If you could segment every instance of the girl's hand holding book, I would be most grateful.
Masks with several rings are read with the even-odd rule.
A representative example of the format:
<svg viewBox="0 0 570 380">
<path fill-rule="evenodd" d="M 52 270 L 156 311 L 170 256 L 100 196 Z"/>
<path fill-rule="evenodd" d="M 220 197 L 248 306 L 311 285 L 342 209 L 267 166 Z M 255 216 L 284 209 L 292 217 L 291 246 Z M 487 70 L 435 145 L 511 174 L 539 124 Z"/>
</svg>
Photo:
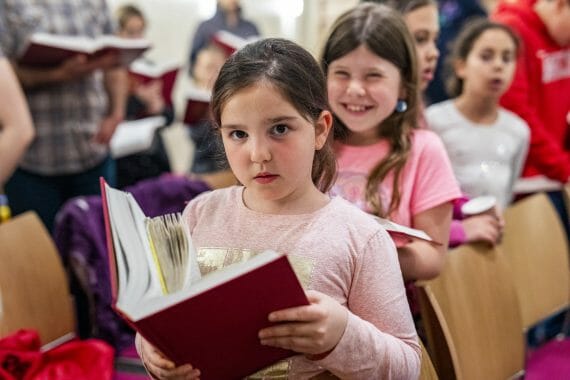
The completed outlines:
<svg viewBox="0 0 570 380">
<path fill-rule="evenodd" d="M 337 345 L 345 330 L 349 311 L 334 299 L 317 291 L 307 291 L 306 295 L 311 304 L 307 306 L 294 307 L 273 312 L 269 315 L 270 322 L 282 322 L 274 326 L 263 329 L 258 333 L 262 344 L 287 349 L 306 354 L 310 359 L 322 359 Z"/>
<path fill-rule="evenodd" d="M 194 369 L 189 363 L 178 367 L 170 360 L 141 336 L 138 333 L 136 339 L 138 353 L 145 367 L 153 379 L 178 380 L 190 380 L 199 379 L 200 373 L 199 369 Z"/>
</svg>

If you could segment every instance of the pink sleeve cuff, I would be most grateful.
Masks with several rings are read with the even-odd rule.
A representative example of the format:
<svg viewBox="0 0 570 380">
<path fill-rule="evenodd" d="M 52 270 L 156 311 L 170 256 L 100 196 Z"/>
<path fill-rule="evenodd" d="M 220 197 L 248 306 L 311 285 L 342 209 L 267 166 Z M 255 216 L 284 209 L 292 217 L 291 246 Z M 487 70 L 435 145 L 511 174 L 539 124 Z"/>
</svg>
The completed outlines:
<svg viewBox="0 0 570 380">
<path fill-rule="evenodd" d="M 466 242 L 466 235 L 462 225 L 461 220 L 454 219 L 451 221 L 450 230 L 449 247 L 455 247 L 462 244 Z"/>
</svg>

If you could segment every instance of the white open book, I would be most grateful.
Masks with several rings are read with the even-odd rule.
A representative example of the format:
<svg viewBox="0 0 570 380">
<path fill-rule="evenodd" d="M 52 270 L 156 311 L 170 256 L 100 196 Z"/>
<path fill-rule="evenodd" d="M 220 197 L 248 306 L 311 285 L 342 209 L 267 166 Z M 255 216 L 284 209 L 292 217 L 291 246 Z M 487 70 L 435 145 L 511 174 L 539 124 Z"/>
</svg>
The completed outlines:
<svg viewBox="0 0 570 380">
<path fill-rule="evenodd" d="M 442 244 L 435 241 L 425 232 L 421 230 L 401 225 L 387 219 L 382 218 L 374 216 L 374 218 L 377 222 L 381 224 L 384 229 L 390 233 L 394 233 L 404 235 L 408 237 L 415 238 L 431 242 L 437 244 Z"/>
<path fill-rule="evenodd" d="M 136 120 L 121 122 L 117 127 L 110 142 L 110 149 L 112 157 L 116 159 L 132 154 L 145 151 L 151 147 L 155 130 L 160 127 L 166 125 L 166 118 L 163 116 L 155 116 Z"/>
</svg>

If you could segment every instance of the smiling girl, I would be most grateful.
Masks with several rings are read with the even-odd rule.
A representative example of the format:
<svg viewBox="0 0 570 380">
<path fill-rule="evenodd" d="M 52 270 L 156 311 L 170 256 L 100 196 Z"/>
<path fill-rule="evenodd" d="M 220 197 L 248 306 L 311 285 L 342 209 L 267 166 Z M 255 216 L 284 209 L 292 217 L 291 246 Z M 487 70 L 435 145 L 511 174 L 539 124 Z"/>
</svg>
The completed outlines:
<svg viewBox="0 0 570 380">
<path fill-rule="evenodd" d="M 383 5 L 364 3 L 343 15 L 337 20 L 325 45 L 321 62 L 326 73 L 331 107 L 336 117 L 335 134 L 339 173 L 332 193 L 341 195 L 368 212 L 390 219 L 400 224 L 423 230 L 442 246 L 423 241 L 396 240 L 400 264 L 405 280 L 429 279 L 438 275 L 444 263 L 451 218 L 452 202 L 460 193 L 442 143 L 433 132 L 418 128 L 418 74 L 414 43 L 402 18 L 395 10 Z"/>
</svg>

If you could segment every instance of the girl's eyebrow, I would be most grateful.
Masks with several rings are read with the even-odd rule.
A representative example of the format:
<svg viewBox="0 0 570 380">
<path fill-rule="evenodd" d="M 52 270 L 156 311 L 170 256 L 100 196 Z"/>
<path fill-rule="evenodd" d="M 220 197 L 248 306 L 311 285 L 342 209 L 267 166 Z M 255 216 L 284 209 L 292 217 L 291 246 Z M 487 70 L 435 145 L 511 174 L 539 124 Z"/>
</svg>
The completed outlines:
<svg viewBox="0 0 570 380">
<path fill-rule="evenodd" d="M 278 116 L 265 119 L 265 122 L 269 124 L 273 124 L 281 122 L 295 120 L 299 118 L 298 116 L 288 116 L 284 115 L 282 116 Z M 244 126 L 244 124 L 223 124 L 219 127 L 222 129 L 242 129 Z"/>
<path fill-rule="evenodd" d="M 299 117 L 293 116 L 276 116 L 278 117 L 274 117 L 266 119 L 267 122 L 271 124 L 278 123 L 280 122 L 294 120 L 298 118 Z"/>
</svg>

